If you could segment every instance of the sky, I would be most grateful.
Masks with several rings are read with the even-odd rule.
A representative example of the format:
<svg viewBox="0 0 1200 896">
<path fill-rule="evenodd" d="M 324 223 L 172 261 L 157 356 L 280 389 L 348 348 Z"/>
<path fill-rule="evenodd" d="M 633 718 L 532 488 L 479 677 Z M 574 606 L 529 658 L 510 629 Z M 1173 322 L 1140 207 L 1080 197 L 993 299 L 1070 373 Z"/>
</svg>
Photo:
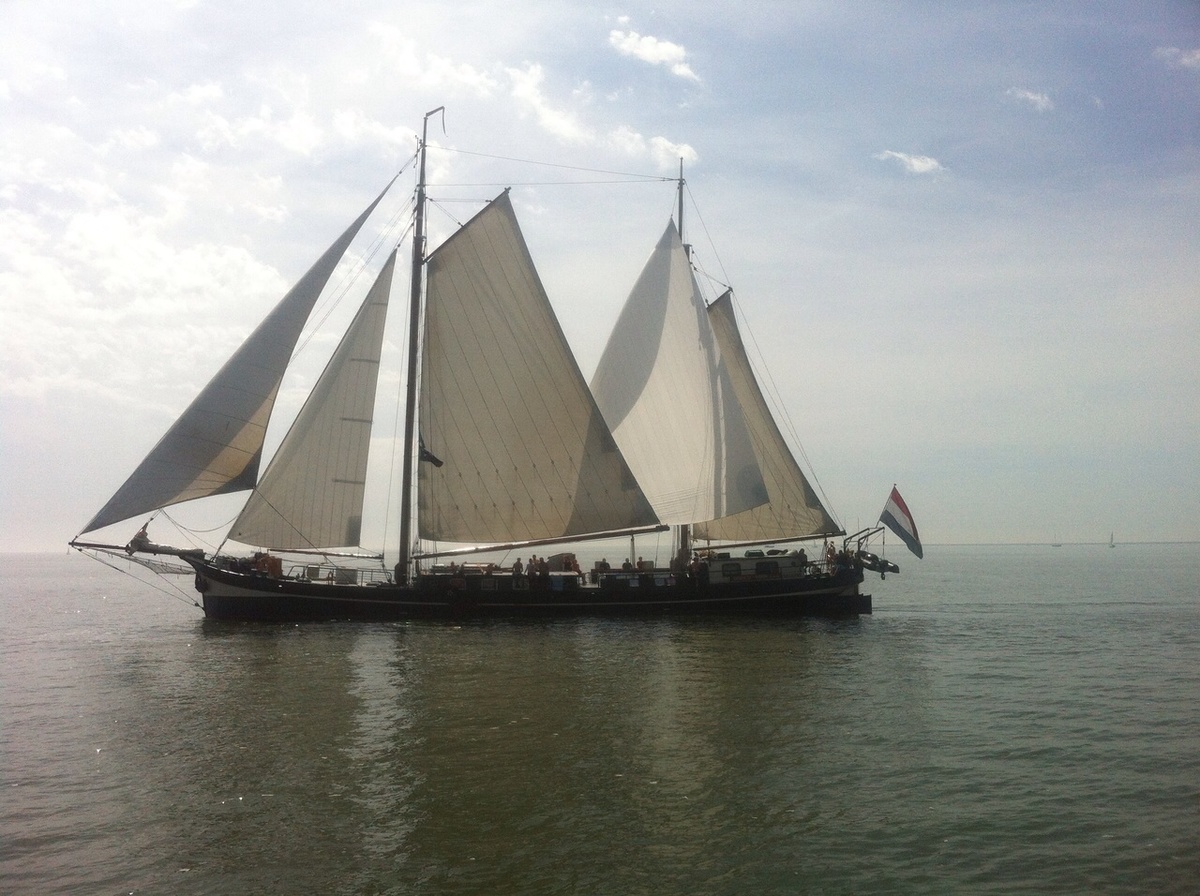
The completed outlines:
<svg viewBox="0 0 1200 896">
<path fill-rule="evenodd" d="M 260 318 L 412 155 L 425 112 L 446 107 L 430 124 L 431 229 L 434 240 L 508 185 L 532 254 L 586 377 L 590 375 L 627 294 L 672 212 L 681 158 L 690 199 L 684 224 L 707 282 L 732 285 L 756 364 L 831 508 L 848 530 L 873 524 L 896 483 L 928 544 L 1200 540 L 1200 3 L 1190 2 L 660 2 L 652 4 L 502 3 L 175 0 L 65 4 L 5 0 L 0 18 L 0 551 L 60 550 L 87 523 Z M 286 381 L 278 413 L 297 407 L 302 382 Z"/>
</svg>

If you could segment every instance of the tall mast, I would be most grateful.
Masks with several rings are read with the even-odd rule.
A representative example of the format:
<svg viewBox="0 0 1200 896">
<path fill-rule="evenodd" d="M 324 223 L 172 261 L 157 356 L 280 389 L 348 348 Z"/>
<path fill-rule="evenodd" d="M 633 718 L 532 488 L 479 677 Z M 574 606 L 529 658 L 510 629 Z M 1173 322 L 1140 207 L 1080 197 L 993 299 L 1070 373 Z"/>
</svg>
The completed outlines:
<svg viewBox="0 0 1200 896">
<path fill-rule="evenodd" d="M 684 240 L 684 194 L 685 180 L 683 174 L 683 159 L 681 156 L 679 168 L 679 175 L 677 183 L 678 229 L 680 238 L 684 245 L 685 252 L 690 260 L 690 247 Z"/>
<path fill-rule="evenodd" d="M 681 156 L 679 165 L 678 192 L 677 204 L 678 208 L 678 226 L 679 234 L 686 256 L 690 260 L 690 248 L 684 240 L 683 220 L 684 216 L 684 194 L 685 180 L 683 174 L 683 167 L 684 161 Z M 685 564 L 690 558 L 692 547 L 691 526 L 685 523 L 679 526 L 677 531 L 678 555 Z"/>
<path fill-rule="evenodd" d="M 415 202 L 415 214 L 412 244 L 412 262 L 405 426 L 401 496 L 400 552 L 395 574 L 397 583 L 407 583 L 410 579 L 413 502 L 413 470 L 416 433 L 418 355 L 419 351 L 423 268 L 425 259 L 426 155 L 428 119 L 434 115 L 445 110 L 443 105 L 425 114 L 419 152 L 418 179 Z"/>
</svg>

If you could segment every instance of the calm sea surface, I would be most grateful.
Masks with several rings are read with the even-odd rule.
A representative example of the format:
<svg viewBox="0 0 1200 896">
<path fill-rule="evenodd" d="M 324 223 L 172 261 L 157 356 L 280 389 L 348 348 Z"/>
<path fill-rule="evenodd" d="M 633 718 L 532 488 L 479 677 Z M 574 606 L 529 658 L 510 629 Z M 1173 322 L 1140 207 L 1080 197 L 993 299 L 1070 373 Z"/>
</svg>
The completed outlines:
<svg viewBox="0 0 1200 896">
<path fill-rule="evenodd" d="M 254 626 L 206 623 L 194 607 L 76 554 L 0 556 L 0 749 L 0 892 L 7 894 L 357 894 L 1200 893 L 1200 546 L 932 547 L 924 561 L 900 558 L 903 574 L 871 582 L 877 614 L 857 621 L 762 623 L 582 621 L 547 624 Z"/>
</svg>

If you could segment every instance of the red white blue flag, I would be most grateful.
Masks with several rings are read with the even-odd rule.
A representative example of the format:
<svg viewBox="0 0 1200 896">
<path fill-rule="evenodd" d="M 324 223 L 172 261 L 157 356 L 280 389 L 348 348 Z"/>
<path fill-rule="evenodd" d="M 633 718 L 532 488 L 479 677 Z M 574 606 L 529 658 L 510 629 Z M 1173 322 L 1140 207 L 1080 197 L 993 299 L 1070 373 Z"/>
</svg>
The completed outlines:
<svg viewBox="0 0 1200 896">
<path fill-rule="evenodd" d="M 907 546 L 918 558 L 923 558 L 923 551 L 916 526 L 912 516 L 906 504 L 898 491 L 894 486 L 881 514 L 880 521 L 890 528 Z"/>
</svg>

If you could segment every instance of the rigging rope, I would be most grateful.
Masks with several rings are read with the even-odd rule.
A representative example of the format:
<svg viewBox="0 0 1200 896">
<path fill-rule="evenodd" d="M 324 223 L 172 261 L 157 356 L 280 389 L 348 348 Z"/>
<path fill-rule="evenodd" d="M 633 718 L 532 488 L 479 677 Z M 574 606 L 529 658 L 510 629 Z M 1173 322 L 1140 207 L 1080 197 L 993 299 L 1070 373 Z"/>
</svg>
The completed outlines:
<svg viewBox="0 0 1200 896">
<path fill-rule="evenodd" d="M 168 582 L 173 591 L 132 574 L 128 569 L 117 565 L 101 556 L 103 552 L 92 549 L 85 550 L 77 547 L 80 553 L 90 557 L 94 560 L 162 594 L 197 608 L 201 606 L 194 598 L 189 597 L 185 591 L 173 583 Z M 127 562 L 134 563 L 147 569 L 159 578 L 167 581 L 162 573 L 150 568 L 140 561 L 133 558 L 125 558 Z M 115 557 L 120 555 L 110 554 Z"/>
<path fill-rule="evenodd" d="M 731 301 L 739 322 L 739 330 L 753 347 L 755 357 L 758 362 L 755 372 L 765 397 L 771 402 L 772 410 L 798 452 L 805 468 L 805 473 L 820 496 L 829 515 L 840 528 L 845 528 L 832 508 L 831 503 L 818 478 L 790 415 L 782 401 L 781 394 L 754 334 L 729 283 L 729 277 L 702 216 L 690 190 L 685 183 L 684 187 L 691 202 L 691 209 L 699 222 L 722 275 L 720 280 L 712 276 L 693 258 L 693 268 L 704 276 L 708 284 L 716 283 L 731 293 Z"/>
<path fill-rule="evenodd" d="M 521 164 L 535 165 L 550 168 L 614 176 L 627 179 L 619 182 L 671 182 L 678 179 L 673 176 L 651 175 L 591 168 L 496 155 L 446 147 L 438 147 L 439 151 L 455 153 L 496 160 L 515 162 Z M 612 181 L 577 181 L 568 184 L 583 183 L 608 183 Z M 471 186 L 469 183 L 459 185 L 441 185 L 444 186 Z M 551 185 L 563 182 L 547 182 Z"/>
</svg>

